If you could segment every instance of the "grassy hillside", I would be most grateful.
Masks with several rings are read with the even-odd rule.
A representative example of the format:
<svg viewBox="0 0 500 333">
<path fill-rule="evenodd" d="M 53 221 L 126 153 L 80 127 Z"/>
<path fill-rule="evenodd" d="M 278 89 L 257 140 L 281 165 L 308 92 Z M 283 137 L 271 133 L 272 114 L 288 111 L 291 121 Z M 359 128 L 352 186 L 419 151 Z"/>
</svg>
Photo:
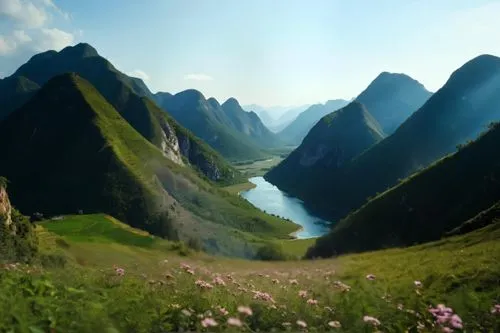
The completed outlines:
<svg viewBox="0 0 500 333">
<path fill-rule="evenodd" d="M 477 214 L 495 204 L 500 199 L 500 155 L 497 148 L 500 137 L 500 124 L 496 123 L 488 131 L 475 141 L 462 148 L 456 153 L 444 158 L 418 173 L 413 175 L 396 186 L 377 196 L 336 224 L 330 234 L 318 240 L 316 244 L 308 253 L 308 257 L 321 256 L 330 256 L 344 253 L 374 250 L 388 247 L 407 246 L 439 239 L 449 232 Z"/>
<path fill-rule="evenodd" d="M 500 119 L 500 79 L 500 58 L 488 55 L 483 55 L 473 59 L 454 72 L 444 86 L 439 90 L 417 111 L 398 128 L 394 133 L 346 164 L 336 172 L 319 173 L 307 182 L 306 186 L 290 193 L 304 200 L 309 207 L 323 215 L 325 219 L 336 220 L 344 217 L 351 211 L 358 208 L 366 202 L 367 198 L 375 196 L 377 192 L 382 192 L 395 185 L 398 181 L 427 166 L 446 155 L 455 151 L 457 146 L 475 138 L 486 129 L 490 122 Z"/>
<path fill-rule="evenodd" d="M 80 216 L 66 220 L 43 222 L 37 229 L 41 246 L 40 264 L 29 266 L 19 265 L 0 270 L 0 330 L 31 331 L 91 332 L 95 331 L 126 332 L 203 331 L 239 331 L 304 330 L 304 325 L 310 331 L 367 332 L 379 331 L 388 332 L 417 331 L 417 325 L 424 332 L 438 332 L 442 329 L 429 312 L 429 305 L 446 304 L 461 318 L 463 327 L 468 331 L 494 332 L 500 329 L 500 317 L 491 312 L 500 299 L 500 267 L 495 260 L 500 254 L 500 226 L 498 222 L 468 234 L 416 247 L 345 256 L 335 259 L 297 262 L 254 262 L 217 258 L 199 254 L 179 256 L 176 251 L 161 250 L 140 244 L 132 245 L 116 242 L 119 227 L 101 215 L 98 221 L 108 225 L 79 230 L 90 239 L 97 237 L 100 241 L 90 241 L 74 236 L 76 230 L 62 229 L 64 221 L 78 227 L 78 219 L 97 218 Z M 375 317 L 372 321 L 363 320 L 364 316 Z M 205 328 L 203 324 L 212 323 L 217 326 Z M 100 235 L 105 227 L 106 240 Z M 228 322 L 228 318 L 240 319 Z M 243 327 L 231 326 L 241 323 Z"/>
<path fill-rule="evenodd" d="M 190 169 L 174 163 L 163 155 L 161 151 L 135 131 L 88 82 L 74 75 L 63 75 L 52 80 L 28 103 L 0 124 L 0 149 L 5 162 L 0 165 L 0 173 L 10 179 L 12 200 L 26 214 L 41 212 L 45 214 L 72 214 L 81 209 L 85 212 L 104 212 L 115 216 L 128 224 L 145 229 L 152 233 L 170 238 L 199 239 L 206 251 L 229 254 L 251 256 L 255 246 L 251 243 L 257 236 L 265 238 L 280 237 L 285 238 L 298 227 L 294 224 L 266 215 L 244 200 L 204 181 Z"/>
<path fill-rule="evenodd" d="M 129 77 L 119 71 L 107 60 L 99 55 L 93 47 L 83 42 L 74 46 L 65 48 L 59 52 L 49 51 L 35 55 L 25 64 L 20 67 L 12 76 L 0 81 L 0 102 L 4 101 L 0 110 L 0 120 L 2 114 L 7 115 L 30 99 L 40 87 L 53 77 L 68 72 L 74 72 L 90 82 L 103 96 L 130 124 L 134 128 L 149 141 L 164 151 L 166 156 L 177 162 L 181 161 L 183 157 L 205 176 L 214 181 L 225 183 L 239 181 L 237 171 L 224 161 L 220 155 L 196 138 L 174 120 L 159 109 L 152 101 L 153 96 L 141 79 Z M 179 140 L 182 140 L 183 151 L 179 151 Z"/>
</svg>

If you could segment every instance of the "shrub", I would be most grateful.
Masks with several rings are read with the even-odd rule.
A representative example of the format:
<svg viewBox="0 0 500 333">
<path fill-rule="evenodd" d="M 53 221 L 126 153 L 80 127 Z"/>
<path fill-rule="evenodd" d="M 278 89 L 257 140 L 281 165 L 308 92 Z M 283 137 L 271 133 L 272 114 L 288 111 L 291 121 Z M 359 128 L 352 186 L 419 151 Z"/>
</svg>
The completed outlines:
<svg viewBox="0 0 500 333">
<path fill-rule="evenodd" d="M 281 261 L 290 259 L 282 247 L 277 244 L 273 243 L 268 243 L 263 246 L 259 248 L 256 254 L 256 259 L 260 260 L 271 261 Z"/>
</svg>

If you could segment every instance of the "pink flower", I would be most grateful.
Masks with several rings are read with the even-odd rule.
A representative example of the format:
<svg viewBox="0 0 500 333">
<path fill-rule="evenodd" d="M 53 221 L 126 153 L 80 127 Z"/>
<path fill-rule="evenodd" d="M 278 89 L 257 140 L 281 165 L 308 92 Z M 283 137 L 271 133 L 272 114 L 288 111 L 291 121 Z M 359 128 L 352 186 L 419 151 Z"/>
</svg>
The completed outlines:
<svg viewBox="0 0 500 333">
<path fill-rule="evenodd" d="M 219 310 L 219 312 L 222 313 L 220 314 L 224 316 L 229 314 L 229 312 L 224 308 L 220 307 Z"/>
<path fill-rule="evenodd" d="M 371 274 L 369 274 L 366 276 L 366 280 L 367 279 L 372 281 L 376 279 L 375 275 Z"/>
<path fill-rule="evenodd" d="M 299 297 L 306 298 L 308 294 L 306 290 L 300 290 L 298 293 Z"/>
<path fill-rule="evenodd" d="M 318 301 L 314 299 L 308 299 L 307 302 L 307 304 L 312 305 L 317 305 L 318 303 Z"/>
<path fill-rule="evenodd" d="M 228 317 L 227 323 L 228 325 L 237 327 L 241 327 L 243 325 L 240 319 L 236 318 L 231 318 L 233 317 L 229 318 Z"/>
<path fill-rule="evenodd" d="M 462 329 L 463 327 L 462 319 L 457 315 L 455 313 L 453 316 L 452 314 L 450 321 L 450 325 L 454 328 L 458 329 Z"/>
<path fill-rule="evenodd" d="M 341 328 L 341 323 L 338 321 L 331 321 L 328 323 L 328 327 L 329 326 L 333 328 Z"/>
<path fill-rule="evenodd" d="M 219 324 L 212 318 L 206 317 L 208 318 L 204 318 L 201 322 L 201 325 L 206 328 L 209 327 L 215 327 Z"/>
<path fill-rule="evenodd" d="M 297 319 L 296 324 L 302 328 L 306 328 L 307 326 L 306 322 L 302 320 L 298 320 Z"/>
<path fill-rule="evenodd" d="M 415 279 L 414 284 L 417 288 L 421 288 L 423 285 L 421 281 L 416 280 Z"/>
<path fill-rule="evenodd" d="M 224 286 L 226 285 L 225 281 L 221 278 L 219 277 L 215 277 L 213 281 L 214 284 L 216 285 L 220 285 Z"/>
<path fill-rule="evenodd" d="M 491 310 L 492 315 L 493 314 L 500 315 L 500 304 L 496 304 Z"/>
<path fill-rule="evenodd" d="M 125 272 L 126 271 L 122 268 L 117 267 L 116 266 L 115 271 L 118 276 L 124 276 Z"/>
<path fill-rule="evenodd" d="M 254 291 L 254 295 L 253 299 L 268 301 L 272 302 L 273 303 L 275 302 L 271 295 L 267 293 L 258 291 Z"/>
<path fill-rule="evenodd" d="M 364 322 L 372 325 L 373 326 L 379 326 L 381 324 L 379 320 L 374 317 L 364 315 L 363 320 Z"/>
<path fill-rule="evenodd" d="M 202 289 L 212 289 L 213 287 L 214 286 L 209 283 L 202 280 L 198 280 L 194 282 L 196 283 L 195 284 Z"/>
<path fill-rule="evenodd" d="M 248 316 L 251 316 L 253 313 L 252 309 L 250 307 L 244 306 L 238 306 L 238 308 L 237 309 L 239 313 L 244 314 Z"/>
</svg>

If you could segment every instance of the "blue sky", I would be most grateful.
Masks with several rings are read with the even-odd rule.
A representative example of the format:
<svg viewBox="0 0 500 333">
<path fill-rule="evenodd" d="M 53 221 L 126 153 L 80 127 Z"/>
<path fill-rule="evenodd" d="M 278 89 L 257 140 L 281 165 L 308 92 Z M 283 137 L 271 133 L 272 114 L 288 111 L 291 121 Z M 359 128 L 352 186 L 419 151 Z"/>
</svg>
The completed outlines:
<svg viewBox="0 0 500 333">
<path fill-rule="evenodd" d="M 151 90 L 175 93 L 191 87 L 222 101 L 233 95 L 243 104 L 280 105 L 295 105 L 320 102 L 336 98 L 351 98 L 357 95 L 382 71 L 403 72 L 418 80 L 433 92 L 443 85 L 453 70 L 479 54 L 488 53 L 500 56 L 500 0 L 272 0 L 68 0 L 0 0 L 0 77 L 9 75 L 32 55 L 43 50 L 56 49 L 82 41 L 88 42 L 124 72 L 143 77 Z"/>
</svg>

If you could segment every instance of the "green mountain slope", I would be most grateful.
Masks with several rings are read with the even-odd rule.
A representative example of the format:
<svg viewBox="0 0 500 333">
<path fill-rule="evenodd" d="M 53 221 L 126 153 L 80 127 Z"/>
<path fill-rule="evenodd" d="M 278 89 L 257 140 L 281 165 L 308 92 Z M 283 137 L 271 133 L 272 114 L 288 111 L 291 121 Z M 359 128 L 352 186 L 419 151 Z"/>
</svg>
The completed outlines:
<svg viewBox="0 0 500 333">
<path fill-rule="evenodd" d="M 278 134 L 281 139 L 286 142 L 293 145 L 299 145 L 310 130 L 320 119 L 326 115 L 343 107 L 349 103 L 344 100 L 339 99 L 337 100 L 330 100 L 323 104 L 316 104 L 311 106 L 301 113 L 286 127 L 281 131 Z"/>
<path fill-rule="evenodd" d="M 414 112 L 420 108 L 429 98 L 432 94 L 419 82 L 404 74 L 399 74 L 383 72 L 355 99 L 365 105 L 369 111 L 382 127 L 385 133 L 392 134 L 396 129 L 400 125 Z"/>
<path fill-rule="evenodd" d="M 343 217 L 350 211 L 358 208 L 370 197 L 395 185 L 397 181 L 430 164 L 436 160 L 456 150 L 456 146 L 474 138 L 485 129 L 489 122 L 500 119 L 500 58 L 488 55 L 484 55 L 473 59 L 454 72 L 444 86 L 438 91 L 416 112 L 408 119 L 392 134 L 335 172 L 318 174 L 309 180 L 307 187 L 294 194 L 300 197 L 308 205 L 329 219 L 334 220 Z"/>
<path fill-rule="evenodd" d="M 83 42 L 74 46 L 66 48 L 59 52 L 49 51 L 34 56 L 11 76 L 0 81 L 0 86 L 4 88 L 0 96 L 0 101 L 13 104 L 1 109 L 0 116 L 8 114 L 28 100 L 38 88 L 54 76 L 68 72 L 74 72 L 89 81 L 106 99 L 138 132 L 155 145 L 163 150 L 165 155 L 177 163 L 183 164 L 183 157 L 187 159 L 186 162 L 191 164 L 211 180 L 227 183 L 233 181 L 237 178 L 237 171 L 228 165 L 218 154 L 176 123 L 174 119 L 165 114 L 149 100 L 154 97 L 141 79 L 129 77 L 119 71 L 108 61 L 99 55 L 93 47 Z M 24 82 L 21 96 L 13 91 L 17 87 L 14 83 L 21 80 Z M 185 150 L 178 150 L 181 145 Z"/>
<path fill-rule="evenodd" d="M 251 255 L 252 249 L 246 240 L 257 235 L 264 237 L 285 237 L 297 227 L 293 224 L 271 217 L 257 210 L 241 198 L 227 194 L 224 190 L 215 188 L 202 180 L 190 169 L 174 162 L 165 156 L 163 152 L 143 137 L 85 80 L 73 74 L 66 74 L 52 79 L 26 104 L 0 123 L 0 149 L 3 161 L 0 165 L 0 173 L 9 179 L 12 201 L 25 213 L 63 214 L 74 213 L 81 209 L 85 212 L 103 212 L 118 218 L 131 225 L 161 236 L 185 239 L 193 237 L 200 239 L 208 251 L 236 255 Z"/>
<path fill-rule="evenodd" d="M 204 96 L 198 91 L 191 89 L 176 94 L 170 98 L 164 100 L 160 106 L 171 115 L 183 126 L 190 130 L 220 153 L 226 158 L 232 160 L 247 160 L 261 158 L 266 156 L 251 138 L 231 127 L 231 123 L 218 103 L 215 99 L 206 100 Z"/>
<path fill-rule="evenodd" d="M 21 106 L 33 96 L 35 92 L 39 89 L 39 85 L 34 82 L 23 76 L 16 77 L 11 77 L 3 79 L 0 79 L 0 121 L 6 116 L 13 110 Z"/>
<path fill-rule="evenodd" d="M 234 98 L 230 98 L 221 105 L 222 109 L 227 117 L 230 121 L 233 128 L 251 138 L 259 147 L 268 148 L 283 146 L 283 143 L 278 139 L 277 135 L 273 133 L 263 124 L 258 115 L 254 112 L 247 112 L 243 110 L 238 101 Z"/>
<path fill-rule="evenodd" d="M 289 156 L 265 175 L 265 179 L 286 191 L 296 192 L 306 184 L 315 174 L 331 172 L 383 139 L 385 135 L 376 120 L 371 116 L 363 105 L 358 102 L 351 102 L 349 105 L 324 117 L 312 128 L 299 147 L 292 152 Z"/>
<path fill-rule="evenodd" d="M 329 256 L 350 252 L 368 251 L 391 247 L 407 246 L 439 239 L 475 215 L 497 203 L 500 198 L 500 153 L 498 149 L 498 143 L 500 139 L 500 123 L 495 123 L 490 130 L 454 154 L 444 158 L 371 200 L 339 222 L 327 236 L 320 238 L 308 252 L 308 257 Z"/>
</svg>

